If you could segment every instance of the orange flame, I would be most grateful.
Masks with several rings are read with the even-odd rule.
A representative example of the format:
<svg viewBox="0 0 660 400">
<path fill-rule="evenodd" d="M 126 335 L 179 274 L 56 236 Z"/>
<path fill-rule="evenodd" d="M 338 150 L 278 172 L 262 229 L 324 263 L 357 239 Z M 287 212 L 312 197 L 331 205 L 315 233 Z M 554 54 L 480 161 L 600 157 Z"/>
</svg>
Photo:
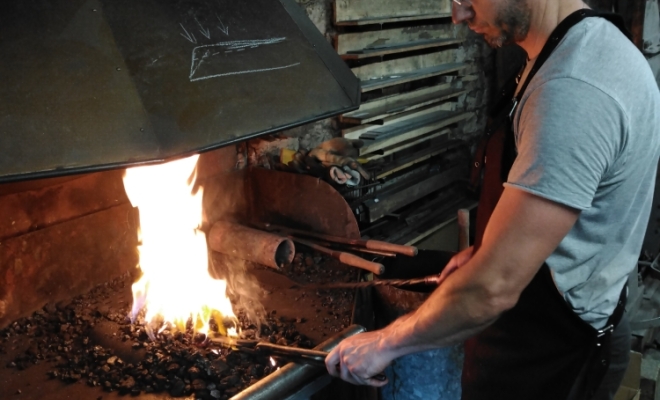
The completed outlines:
<svg viewBox="0 0 660 400">
<path fill-rule="evenodd" d="M 193 193 L 198 155 L 187 158 L 153 166 L 141 166 L 127 169 L 124 178 L 125 190 L 133 206 L 138 208 L 140 216 L 139 243 L 139 267 L 144 275 L 132 286 L 134 300 L 130 316 L 133 323 L 142 309 L 146 310 L 145 319 L 150 336 L 154 337 L 148 326 L 161 320 L 165 323 L 163 329 L 169 325 L 184 327 L 188 319 L 192 318 L 194 328 L 199 332 L 208 333 L 208 320 L 213 316 L 222 329 L 221 316 L 236 321 L 231 304 L 226 295 L 226 281 L 213 279 L 208 272 L 208 253 L 205 234 L 201 231 L 203 187 Z"/>
</svg>

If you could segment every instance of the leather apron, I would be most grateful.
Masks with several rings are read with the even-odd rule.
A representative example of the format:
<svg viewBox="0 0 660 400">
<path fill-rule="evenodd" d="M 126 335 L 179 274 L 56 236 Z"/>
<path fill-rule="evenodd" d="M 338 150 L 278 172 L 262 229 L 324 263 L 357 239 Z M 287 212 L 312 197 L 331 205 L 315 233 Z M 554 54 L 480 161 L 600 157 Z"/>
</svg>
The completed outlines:
<svg viewBox="0 0 660 400">
<path fill-rule="evenodd" d="M 496 322 L 465 343 L 465 359 L 462 378 L 462 400 L 504 399 L 511 400 L 558 400 L 573 399 L 588 399 L 593 395 L 609 366 L 609 337 L 622 316 L 625 303 L 625 287 L 614 314 L 602 330 L 596 330 L 574 313 L 556 287 L 549 268 L 545 263 L 522 293 L 516 305 L 502 314 Z M 622 19 L 617 15 L 599 13 L 585 8 L 572 14 L 560 23 L 549 38 L 516 98 L 512 97 L 518 84 L 517 79 L 510 79 L 501 94 L 501 100 L 494 108 L 495 116 L 490 119 L 486 134 L 476 152 L 472 175 L 473 182 L 482 180 L 476 227 L 475 252 L 479 247 L 487 223 L 503 190 L 503 186 L 516 154 L 511 119 L 519 100 L 530 81 L 569 29 L 586 17 L 604 17 L 626 33 Z"/>
</svg>

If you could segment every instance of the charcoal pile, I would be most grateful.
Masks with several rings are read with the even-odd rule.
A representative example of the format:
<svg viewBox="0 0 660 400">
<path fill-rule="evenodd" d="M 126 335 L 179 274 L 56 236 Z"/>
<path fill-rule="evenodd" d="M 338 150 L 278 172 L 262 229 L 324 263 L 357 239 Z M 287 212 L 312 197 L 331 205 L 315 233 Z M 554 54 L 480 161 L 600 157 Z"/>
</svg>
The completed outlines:
<svg viewBox="0 0 660 400">
<path fill-rule="evenodd" d="M 48 377 L 68 384 L 75 383 L 128 395 L 138 395 L 142 393 L 166 393 L 173 397 L 188 396 L 206 400 L 227 399 L 271 373 L 288 360 L 274 358 L 275 367 L 269 356 L 243 348 L 221 345 L 192 330 L 190 321 L 185 330 L 161 330 L 152 341 L 140 319 L 133 325 L 128 317 L 132 301 L 130 287 L 134 277 L 124 276 L 64 303 L 49 304 L 29 317 L 17 321 L 0 331 L 0 354 L 11 355 L 5 367 L 12 369 L 25 370 L 36 364 L 45 363 L 49 365 Z M 247 342 L 266 341 L 280 345 L 311 348 L 324 337 L 336 333 L 350 324 L 354 296 L 351 291 L 293 290 L 284 285 L 275 285 L 271 280 L 261 284 L 266 293 L 268 307 L 260 324 L 251 323 L 243 310 L 237 312 L 240 340 Z M 335 265 L 336 260 L 322 258 L 314 254 L 298 254 L 292 264 L 283 271 L 289 282 L 336 282 L 356 279 L 356 270 Z M 211 320 L 211 331 L 223 331 L 217 322 Z"/>
<path fill-rule="evenodd" d="M 316 284 L 357 281 L 359 270 L 343 265 L 337 260 L 314 253 L 304 253 L 300 252 L 295 255 L 292 263 L 284 268 L 283 272 L 294 282 L 300 285 L 292 299 L 294 304 L 302 302 L 314 312 L 311 316 L 300 310 L 297 314 L 301 315 L 303 320 L 308 318 L 312 323 L 302 328 L 311 332 L 320 331 L 320 338 L 331 336 L 351 325 L 355 294 L 353 290 L 323 290 L 313 285 Z M 270 288 L 265 283 L 264 288 L 274 290 L 278 290 Z M 309 289 L 305 287 L 311 285 Z"/>
<path fill-rule="evenodd" d="M 122 310 L 110 310 L 94 304 L 128 284 L 123 280 L 116 280 L 72 301 L 68 305 L 47 306 L 30 317 L 19 320 L 0 332 L 4 345 L 14 342 L 17 337 L 28 344 L 28 349 L 8 363 L 7 368 L 25 369 L 40 362 L 50 362 L 54 366 L 49 372 L 50 377 L 68 383 L 82 382 L 109 391 L 135 395 L 145 392 L 167 392 L 173 397 L 194 395 L 201 399 L 226 399 L 275 370 L 268 356 L 240 351 L 211 345 L 204 335 L 194 333 L 189 327 L 184 331 L 163 331 L 158 333 L 155 341 L 151 341 L 143 327 L 128 320 L 128 303 Z M 242 313 L 238 314 L 243 339 L 256 341 L 259 328 L 260 338 L 275 343 L 310 348 L 314 345 L 311 340 L 296 331 L 294 320 L 279 317 L 271 311 L 260 328 L 246 321 Z M 96 339 L 99 328 L 106 334 L 117 338 L 116 342 L 125 346 L 101 346 Z"/>
</svg>

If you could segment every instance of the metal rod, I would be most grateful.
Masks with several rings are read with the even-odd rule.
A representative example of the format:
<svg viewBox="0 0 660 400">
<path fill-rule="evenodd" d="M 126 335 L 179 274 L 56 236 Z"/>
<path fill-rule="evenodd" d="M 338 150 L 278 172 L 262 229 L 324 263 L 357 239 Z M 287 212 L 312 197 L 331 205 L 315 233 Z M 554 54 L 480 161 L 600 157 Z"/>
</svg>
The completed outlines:
<svg viewBox="0 0 660 400">
<path fill-rule="evenodd" d="M 398 255 L 393 252 L 389 252 L 373 250 L 367 249 L 359 246 L 339 243 L 335 243 L 327 241 L 320 239 L 313 239 L 307 238 L 306 240 L 317 244 L 326 247 L 339 250 L 343 250 L 363 253 L 370 254 L 387 257 L 395 257 Z"/>
<path fill-rule="evenodd" d="M 329 255 L 345 264 L 364 269 L 378 275 L 384 273 L 384 265 L 379 263 L 372 262 L 350 253 L 340 251 L 327 248 L 328 247 L 321 246 L 313 242 L 295 237 L 289 236 L 293 241 L 311 248 L 315 250 Z"/>
<path fill-rule="evenodd" d="M 372 250 L 356 246 L 348 246 L 347 245 L 346 250 L 360 252 L 370 254 L 387 257 L 396 257 L 398 253 L 376 250 Z"/>
<path fill-rule="evenodd" d="M 278 345 L 267 342 L 257 343 L 255 350 L 268 352 L 276 354 L 283 356 L 300 357 L 309 357 L 324 360 L 328 353 L 324 351 L 312 349 L 299 348 L 295 347 Z"/>
<path fill-rule="evenodd" d="M 251 348 L 256 346 L 259 342 L 257 340 L 253 340 L 239 339 L 230 337 L 222 336 L 217 337 L 212 337 L 208 338 L 209 342 L 224 347 L 246 347 Z"/>
<path fill-rule="evenodd" d="M 418 254 L 418 249 L 413 246 L 401 245 L 370 239 L 366 240 L 360 239 L 351 239 L 323 234 L 274 225 L 268 225 L 267 228 L 277 230 L 298 236 L 314 237 L 319 239 L 337 243 L 359 246 L 371 250 L 392 252 L 413 257 Z"/>
<path fill-rule="evenodd" d="M 209 247 L 214 251 L 274 268 L 279 269 L 282 265 L 291 263 L 295 254 L 295 248 L 293 242 L 288 238 L 272 233 L 246 227 L 239 224 L 222 221 L 217 221 L 213 225 L 208 235 L 208 239 Z"/>
<path fill-rule="evenodd" d="M 284 357 L 297 358 L 308 361 L 317 363 L 323 367 L 325 364 L 325 360 L 329 353 L 325 351 L 284 346 L 268 343 L 258 343 L 254 350 L 269 352 L 274 355 L 278 355 Z M 383 381 L 387 379 L 383 372 L 373 376 L 373 379 Z M 337 365 L 337 370 L 339 370 L 339 365 Z"/>
<path fill-rule="evenodd" d="M 289 363 L 288 364 L 232 397 L 230 400 L 281 400 L 300 386 L 313 379 L 325 371 L 325 367 L 306 364 Z M 314 350 L 330 351 L 340 343 L 343 339 L 365 331 L 366 329 L 359 325 L 351 325 L 343 331 L 317 346 Z"/>
<path fill-rule="evenodd" d="M 432 285 L 436 286 L 440 284 L 440 275 L 432 275 L 426 277 L 411 279 L 387 279 L 359 282 L 337 283 L 315 284 L 303 286 L 306 288 L 315 289 L 345 289 L 362 288 L 380 286 L 395 286 L 399 287 L 401 286 L 424 285 Z"/>
</svg>

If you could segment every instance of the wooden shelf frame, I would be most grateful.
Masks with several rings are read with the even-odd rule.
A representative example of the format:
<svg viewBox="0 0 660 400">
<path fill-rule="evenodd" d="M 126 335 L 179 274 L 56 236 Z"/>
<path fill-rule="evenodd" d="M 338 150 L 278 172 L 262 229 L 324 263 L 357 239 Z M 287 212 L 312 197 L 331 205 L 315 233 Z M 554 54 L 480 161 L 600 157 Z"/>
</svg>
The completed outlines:
<svg viewBox="0 0 660 400">
<path fill-rule="evenodd" d="M 467 119 L 473 116 L 474 112 L 437 112 L 435 114 L 418 118 L 389 126 L 387 130 L 378 131 L 374 130 L 370 131 L 371 140 L 361 135 L 360 137 L 365 142 L 365 146 L 360 149 L 360 157 L 383 150 L 384 155 L 386 149 L 400 143 L 413 139 L 419 138 L 432 133 L 448 126 Z"/>
<path fill-rule="evenodd" d="M 350 26 L 391 23 L 405 21 L 411 21 L 429 19 L 446 18 L 451 17 L 451 0 L 335 0 L 333 7 L 334 14 L 333 21 L 336 26 Z"/>
<path fill-rule="evenodd" d="M 333 38 L 333 44 L 338 54 L 345 59 L 360 59 L 430 48 L 456 45 L 464 42 L 466 36 L 464 30 L 458 29 L 449 24 L 439 24 L 424 25 L 402 28 L 370 30 L 360 32 L 336 34 Z"/>
<path fill-rule="evenodd" d="M 444 101 L 453 99 L 467 93 L 467 90 L 454 88 L 451 83 L 438 84 L 440 85 L 431 86 L 409 92 L 405 92 L 379 98 L 368 102 L 362 103 L 358 110 L 344 114 L 340 118 L 341 123 L 358 124 L 364 124 L 379 120 L 408 111 L 411 111 L 426 106 Z"/>
</svg>

